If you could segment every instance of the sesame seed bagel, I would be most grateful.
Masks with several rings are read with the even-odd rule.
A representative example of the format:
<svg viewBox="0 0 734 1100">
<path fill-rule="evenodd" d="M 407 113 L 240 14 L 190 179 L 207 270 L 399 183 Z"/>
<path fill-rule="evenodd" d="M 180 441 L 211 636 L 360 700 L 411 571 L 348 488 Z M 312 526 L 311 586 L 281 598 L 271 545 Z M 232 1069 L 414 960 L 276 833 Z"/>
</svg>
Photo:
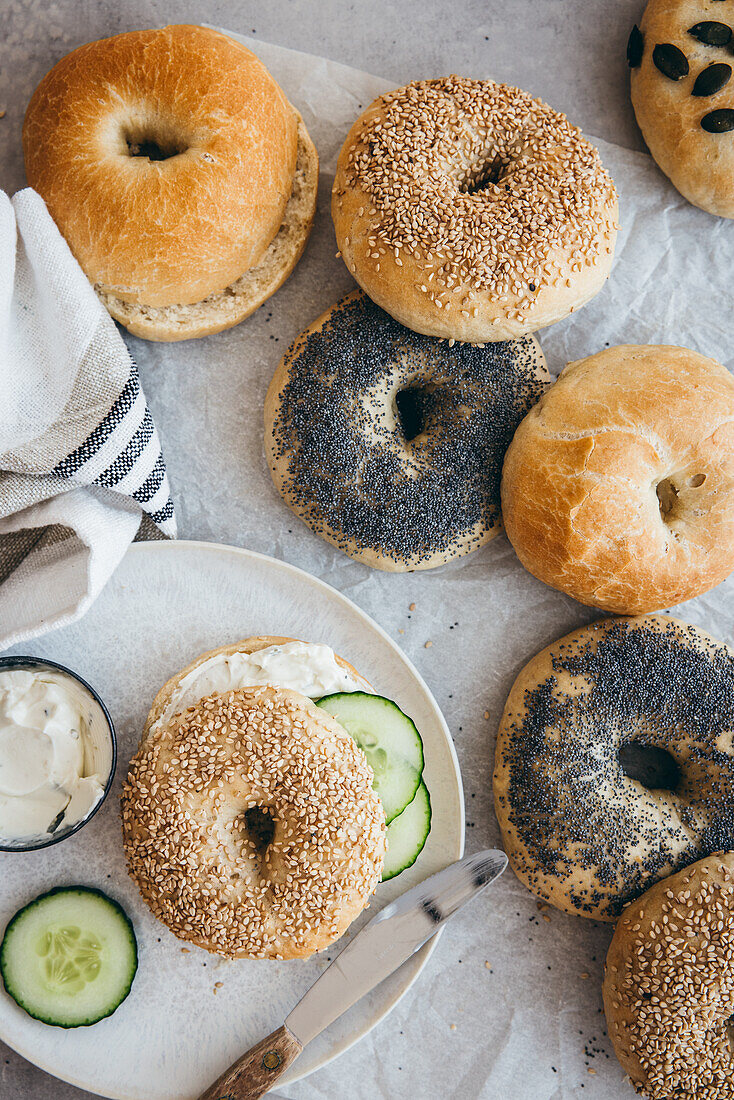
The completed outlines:
<svg viewBox="0 0 734 1100">
<path fill-rule="evenodd" d="M 609 274 L 616 236 L 617 196 L 597 152 L 565 117 L 519 89 L 490 81 L 452 77 L 414 82 L 379 98 L 355 122 L 341 150 L 333 189 L 332 212 L 339 249 L 351 273 L 373 300 L 401 323 L 423 334 L 473 342 L 498 341 L 520 337 L 561 319 L 596 295 Z"/>
<path fill-rule="evenodd" d="M 380 800 L 372 788 L 373 773 L 355 742 L 334 720 L 299 692 L 267 685 L 215 694 L 148 732 L 131 764 L 122 799 L 123 839 L 129 870 L 153 913 L 180 938 L 229 958 L 305 958 L 335 942 L 364 908 L 380 880 L 385 850 L 385 818 Z"/>
<path fill-rule="evenodd" d="M 479 548 L 501 531 L 499 488 L 503 456 L 517 426 L 550 379 L 540 347 L 533 337 L 479 347 L 438 341 L 402 327 L 360 291 L 346 297 L 319 318 L 292 345 L 276 370 L 265 400 L 265 448 L 274 483 L 288 505 L 314 531 L 352 557 L 380 570 L 399 571 L 431 569 Z"/>
<path fill-rule="evenodd" d="M 262 63 L 248 49 L 226 35 L 202 27 L 182 25 L 122 34 L 82 46 L 60 60 L 42 80 L 29 103 L 22 134 L 28 183 L 40 193 L 79 262 L 109 311 L 133 332 L 150 339 L 175 340 L 217 332 L 242 320 L 280 286 L 298 261 L 310 231 L 316 200 L 318 157 L 302 121 Z"/>
<path fill-rule="evenodd" d="M 653 1100 L 728 1100 L 734 1097 L 734 1077 L 732 1073 L 731 1019 L 734 1006 L 734 852 L 717 852 L 652 887 L 626 910 L 617 925 L 606 959 L 603 996 L 610 1037 L 618 1058 L 638 1093 Z"/>
<path fill-rule="evenodd" d="M 508 857 L 518 877 L 537 895 L 566 912 L 610 922 L 656 881 L 719 849 L 734 847 L 734 653 L 698 628 L 661 615 L 638 618 L 605 619 L 571 633 L 542 651 L 521 671 L 509 695 L 499 729 L 494 772 L 495 807 Z"/>
<path fill-rule="evenodd" d="M 685 199 L 706 211 L 722 217 L 734 218 L 734 82 L 733 77 L 734 15 L 730 4 L 715 0 L 649 0 L 639 27 L 634 26 L 628 45 L 628 61 L 631 71 L 631 97 L 637 121 L 650 151 L 658 165 Z"/>
<path fill-rule="evenodd" d="M 568 365 L 520 425 L 506 455 L 502 479 L 502 506 L 507 534 L 522 564 L 536 577 L 585 604 L 621 614 L 637 614 L 669 607 L 705 592 L 723 581 L 734 568 L 734 378 L 724 366 L 691 350 L 677 347 L 620 345 Z"/>
</svg>

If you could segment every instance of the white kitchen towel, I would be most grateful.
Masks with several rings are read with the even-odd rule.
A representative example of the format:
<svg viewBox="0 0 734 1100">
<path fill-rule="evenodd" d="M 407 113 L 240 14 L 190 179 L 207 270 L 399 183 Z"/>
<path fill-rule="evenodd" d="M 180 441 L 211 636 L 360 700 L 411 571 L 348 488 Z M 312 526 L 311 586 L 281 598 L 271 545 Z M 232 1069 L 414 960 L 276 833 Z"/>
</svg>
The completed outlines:
<svg viewBox="0 0 734 1100">
<path fill-rule="evenodd" d="M 137 369 L 122 338 L 66 244 L 38 193 L 26 188 L 11 199 L 0 190 L 0 649 L 28 639 L 81 616 L 103 587 L 139 530 L 149 537 L 176 536 L 176 524 L 167 473 L 157 432 L 140 385 Z"/>
</svg>

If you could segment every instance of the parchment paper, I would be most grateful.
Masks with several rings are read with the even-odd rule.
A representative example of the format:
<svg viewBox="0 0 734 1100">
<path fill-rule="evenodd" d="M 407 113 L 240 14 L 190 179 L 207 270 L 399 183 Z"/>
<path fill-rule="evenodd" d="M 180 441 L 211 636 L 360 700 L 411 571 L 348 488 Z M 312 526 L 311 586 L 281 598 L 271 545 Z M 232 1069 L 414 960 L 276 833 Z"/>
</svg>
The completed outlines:
<svg viewBox="0 0 734 1100">
<path fill-rule="evenodd" d="M 491 774 L 497 721 L 514 675 L 539 648 L 594 617 L 593 613 L 525 574 L 504 536 L 472 555 L 432 573 L 383 575 L 349 560 L 299 523 L 273 489 L 262 453 L 262 403 L 271 375 L 292 338 L 354 284 L 336 253 L 328 202 L 336 155 L 355 116 L 387 86 L 381 79 L 326 61 L 243 38 L 264 61 L 304 117 L 320 152 L 322 172 L 317 222 L 305 256 L 286 286 L 252 318 L 224 335 L 180 345 L 156 345 L 129 338 L 166 451 L 182 536 L 235 543 L 294 562 L 344 591 L 398 639 L 429 682 L 452 728 L 463 771 L 468 817 L 467 851 L 499 843 L 491 801 Z M 611 927 L 543 909 L 509 872 L 449 926 L 424 975 L 391 1016 L 357 1047 L 320 1072 L 285 1091 L 291 1100 L 368 1100 L 406 1097 L 475 1100 L 553 1100 L 590 1097 L 606 1100 L 634 1095 L 611 1051 L 601 1007 L 600 980 Z M 734 224 L 708 216 L 683 202 L 646 155 L 596 142 L 620 192 L 622 229 L 611 279 L 597 298 L 573 317 L 539 334 L 551 371 L 614 342 L 656 342 L 684 344 L 734 366 L 734 351 L 730 345 Z M 675 612 L 731 643 L 734 580 Z"/>
</svg>

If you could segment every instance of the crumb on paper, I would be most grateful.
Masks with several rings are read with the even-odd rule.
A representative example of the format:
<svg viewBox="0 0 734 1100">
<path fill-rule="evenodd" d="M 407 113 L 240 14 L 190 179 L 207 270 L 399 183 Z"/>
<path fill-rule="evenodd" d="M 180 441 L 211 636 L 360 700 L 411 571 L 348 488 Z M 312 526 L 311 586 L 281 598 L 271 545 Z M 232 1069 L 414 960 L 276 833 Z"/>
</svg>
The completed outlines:
<svg viewBox="0 0 734 1100">
<path fill-rule="evenodd" d="M 457 1029 L 457 1025 L 454 1023 L 453 1022 L 450 1026 L 450 1030 L 454 1031 Z"/>
<path fill-rule="evenodd" d="M 590 976 L 591 975 L 587 972 L 582 972 L 580 976 L 582 980 L 588 980 Z"/>
<path fill-rule="evenodd" d="M 542 916 L 543 920 L 549 923 L 551 922 L 551 919 L 549 915 L 543 912 Z"/>
<path fill-rule="evenodd" d="M 4 118 L 6 115 L 6 109 L 2 108 L 1 110 L 0 108 L 0 119 Z"/>
<path fill-rule="evenodd" d="M 409 605 L 409 610 L 413 612 L 416 608 L 416 604 L 417 603 L 413 602 Z"/>
<path fill-rule="evenodd" d="M 181 953 L 190 953 L 190 949 L 189 949 L 186 947 L 181 947 Z"/>
<path fill-rule="evenodd" d="M 484 966 L 486 967 L 484 968 L 490 969 L 491 967 L 491 963 L 487 960 L 485 960 Z"/>
<path fill-rule="evenodd" d="M 428 649 L 432 647 L 433 643 L 433 642 L 429 640 L 425 642 L 424 648 Z"/>
<path fill-rule="evenodd" d="M 489 719 L 490 715 L 489 711 L 487 710 L 485 710 L 483 716 L 485 721 Z"/>
<path fill-rule="evenodd" d="M 398 628 L 398 633 L 402 635 L 405 633 L 404 629 L 400 628 Z"/>
</svg>

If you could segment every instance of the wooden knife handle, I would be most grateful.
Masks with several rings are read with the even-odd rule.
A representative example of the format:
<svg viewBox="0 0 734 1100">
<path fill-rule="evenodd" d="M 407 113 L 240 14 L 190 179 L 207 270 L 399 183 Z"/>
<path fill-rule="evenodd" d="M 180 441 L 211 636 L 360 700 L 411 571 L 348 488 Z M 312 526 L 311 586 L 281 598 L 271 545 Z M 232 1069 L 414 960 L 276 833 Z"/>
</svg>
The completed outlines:
<svg viewBox="0 0 734 1100">
<path fill-rule="evenodd" d="M 303 1048 L 299 1041 L 284 1024 L 236 1061 L 200 1096 L 199 1100 L 256 1100 L 274 1087 L 278 1079 L 300 1054 Z"/>
</svg>

